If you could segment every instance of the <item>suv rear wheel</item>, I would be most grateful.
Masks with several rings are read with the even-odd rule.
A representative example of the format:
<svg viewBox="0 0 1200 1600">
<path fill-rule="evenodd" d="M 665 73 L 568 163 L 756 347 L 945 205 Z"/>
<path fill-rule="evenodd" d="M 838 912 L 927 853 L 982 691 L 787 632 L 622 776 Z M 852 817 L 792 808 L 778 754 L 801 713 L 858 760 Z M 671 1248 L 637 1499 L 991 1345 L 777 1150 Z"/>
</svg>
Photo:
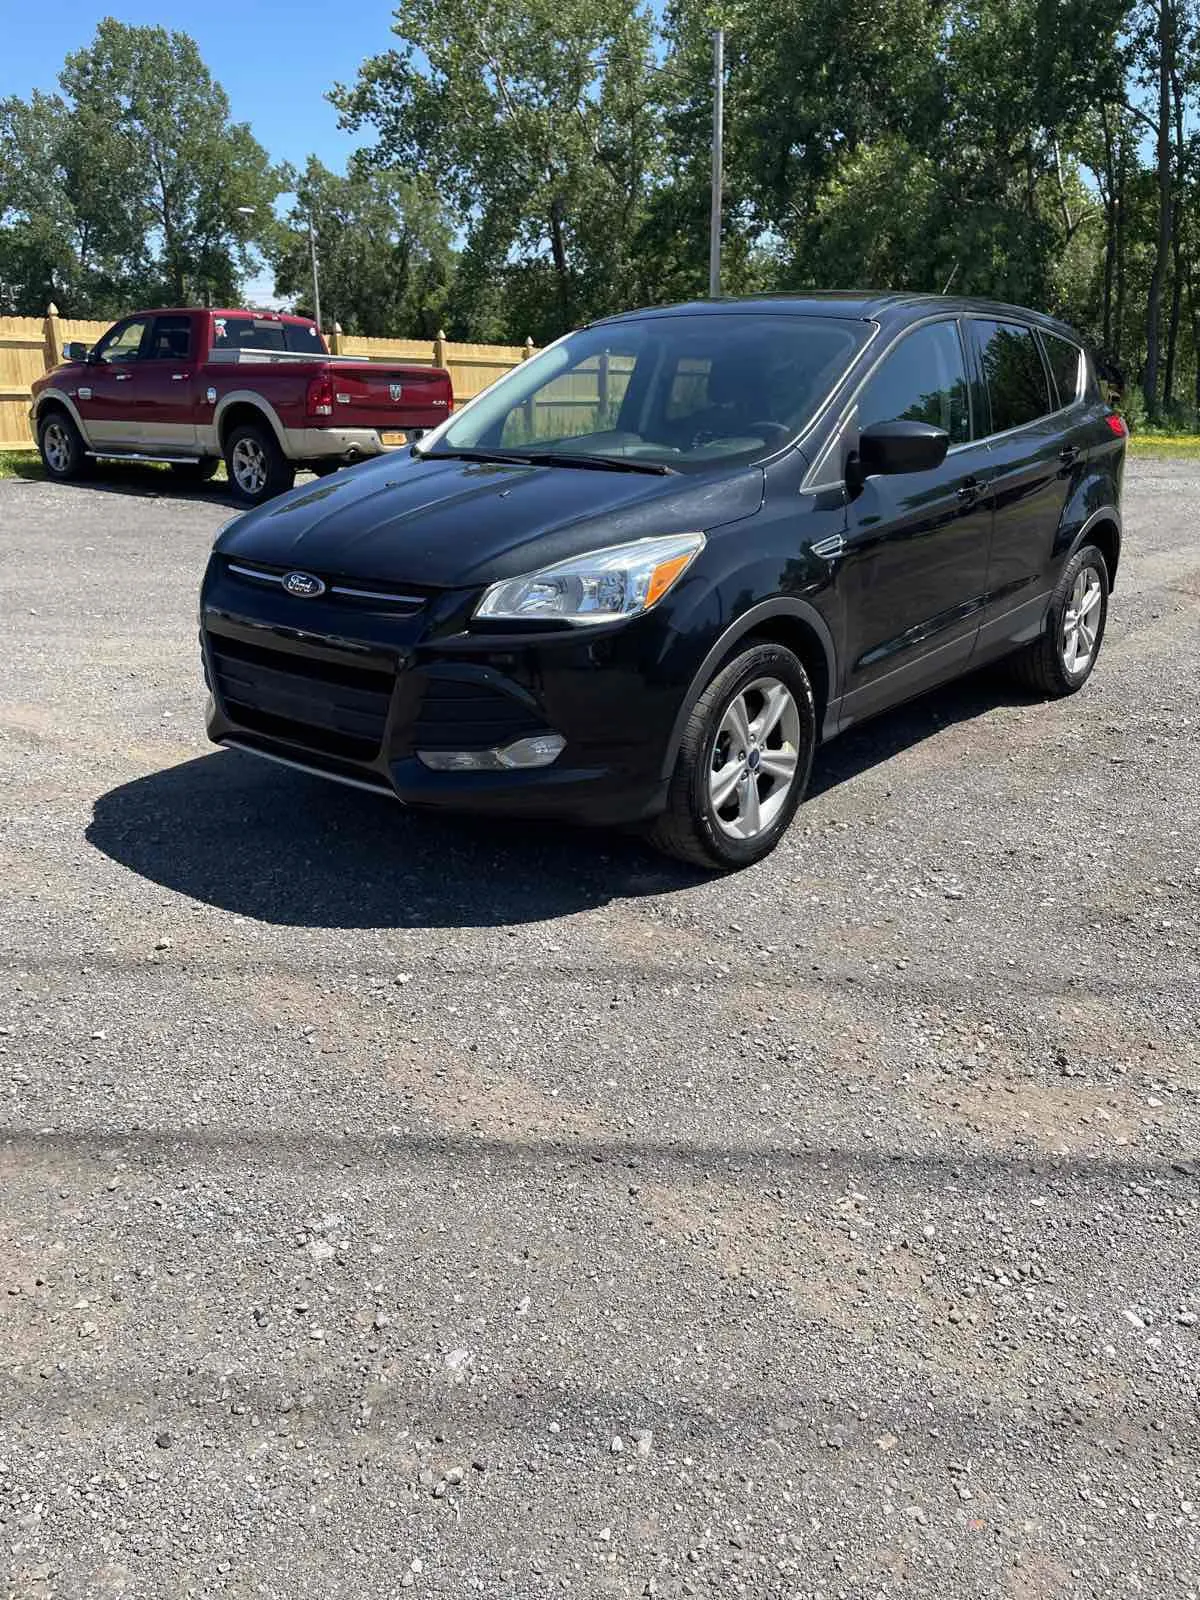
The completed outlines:
<svg viewBox="0 0 1200 1600">
<path fill-rule="evenodd" d="M 292 488 L 296 470 L 283 454 L 275 437 L 267 425 L 244 423 L 233 428 L 225 442 L 225 458 L 230 485 L 239 498 L 250 504 L 259 503 Z"/>
<path fill-rule="evenodd" d="M 750 644 L 718 671 L 693 708 L 687 722 L 670 785 L 666 810 L 651 826 L 650 838 L 664 852 L 709 869 L 728 870 L 751 865 L 771 852 L 788 827 L 807 787 L 815 745 L 815 705 L 810 681 L 800 660 L 781 644 Z"/>
<path fill-rule="evenodd" d="M 1033 692 L 1048 697 L 1062 697 L 1078 691 L 1086 683 L 1095 666 L 1103 641 L 1107 617 L 1109 582 L 1106 560 L 1098 548 L 1087 544 L 1066 565 L 1052 596 L 1043 635 L 1012 659 L 1012 668 L 1018 681 Z"/>
</svg>

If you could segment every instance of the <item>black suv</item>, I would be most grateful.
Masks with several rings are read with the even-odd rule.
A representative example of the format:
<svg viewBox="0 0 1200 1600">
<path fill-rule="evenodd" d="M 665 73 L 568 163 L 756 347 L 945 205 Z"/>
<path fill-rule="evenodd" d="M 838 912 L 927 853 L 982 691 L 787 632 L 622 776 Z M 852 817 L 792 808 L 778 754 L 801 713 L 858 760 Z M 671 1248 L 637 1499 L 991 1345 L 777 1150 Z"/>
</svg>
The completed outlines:
<svg viewBox="0 0 1200 1600">
<path fill-rule="evenodd" d="M 666 851 L 713 868 L 745 866 L 773 849 L 803 796 L 816 745 L 853 724 L 992 659 L 1010 655 L 1023 683 L 1045 696 L 1074 693 L 1094 669 L 1120 553 L 1124 425 L 1102 400 L 1092 359 L 1067 326 L 1000 303 L 897 294 L 835 293 L 706 302 L 621 315 L 570 334 L 503 378 L 410 451 L 345 471 L 235 519 L 217 539 L 202 590 L 202 638 L 213 740 L 428 807 L 645 824 Z"/>
</svg>

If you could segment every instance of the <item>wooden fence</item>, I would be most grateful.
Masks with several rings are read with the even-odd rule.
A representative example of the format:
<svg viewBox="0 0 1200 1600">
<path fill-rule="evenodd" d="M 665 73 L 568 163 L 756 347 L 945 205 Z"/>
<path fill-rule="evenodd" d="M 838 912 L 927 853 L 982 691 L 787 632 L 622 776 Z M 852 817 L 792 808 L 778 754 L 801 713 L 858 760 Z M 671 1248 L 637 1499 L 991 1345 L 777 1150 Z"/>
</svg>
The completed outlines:
<svg viewBox="0 0 1200 1600">
<path fill-rule="evenodd" d="M 0 317 L 0 449 L 24 449 L 34 445 L 28 417 L 33 382 L 61 361 L 64 345 L 73 339 L 95 344 L 112 322 L 64 319 L 52 305 L 45 318 Z M 450 372 L 456 403 L 468 400 L 535 351 L 530 339 L 522 347 L 451 342 L 441 332 L 432 342 L 346 336 L 336 323 L 329 343 L 334 353 L 374 360 L 446 367 Z"/>
</svg>

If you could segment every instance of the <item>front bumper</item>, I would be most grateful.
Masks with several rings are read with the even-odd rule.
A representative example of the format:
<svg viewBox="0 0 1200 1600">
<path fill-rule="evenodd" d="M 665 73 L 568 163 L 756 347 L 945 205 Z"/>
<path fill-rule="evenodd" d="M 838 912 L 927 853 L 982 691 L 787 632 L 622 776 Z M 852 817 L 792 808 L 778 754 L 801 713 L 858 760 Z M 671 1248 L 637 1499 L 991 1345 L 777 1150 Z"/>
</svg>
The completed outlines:
<svg viewBox="0 0 1200 1600">
<path fill-rule="evenodd" d="M 264 582 L 236 578 L 218 556 L 211 565 L 201 605 L 201 640 L 210 699 L 207 728 L 213 742 L 247 750 L 337 780 L 396 797 L 409 806 L 615 825 L 652 816 L 666 803 L 662 761 L 678 706 L 678 692 L 644 682 L 642 656 L 654 644 L 644 618 L 601 639 L 575 633 L 517 637 L 470 635 L 452 625 L 461 596 L 417 596 L 415 608 L 337 598 L 332 592 L 315 600 L 294 600 Z M 546 730 L 560 734 L 567 744 L 553 765 L 537 769 L 471 772 L 430 770 L 417 756 L 419 750 L 489 749 Z"/>
</svg>

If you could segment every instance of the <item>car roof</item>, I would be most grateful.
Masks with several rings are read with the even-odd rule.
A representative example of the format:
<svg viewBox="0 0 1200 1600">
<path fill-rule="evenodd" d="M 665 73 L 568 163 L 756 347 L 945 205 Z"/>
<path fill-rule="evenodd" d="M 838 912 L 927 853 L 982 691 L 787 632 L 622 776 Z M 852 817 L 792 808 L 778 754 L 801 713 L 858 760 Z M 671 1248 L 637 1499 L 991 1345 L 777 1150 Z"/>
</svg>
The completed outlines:
<svg viewBox="0 0 1200 1600">
<path fill-rule="evenodd" d="M 983 298 L 898 291 L 856 290 L 823 290 L 698 299 L 694 301 L 641 309 L 601 320 L 606 323 L 669 315 L 756 314 L 811 316 L 868 321 L 897 327 L 936 314 L 984 314 L 1009 319 L 1014 317 L 1078 341 L 1079 337 L 1069 326 L 1048 315 L 1028 308 Z"/>
</svg>

